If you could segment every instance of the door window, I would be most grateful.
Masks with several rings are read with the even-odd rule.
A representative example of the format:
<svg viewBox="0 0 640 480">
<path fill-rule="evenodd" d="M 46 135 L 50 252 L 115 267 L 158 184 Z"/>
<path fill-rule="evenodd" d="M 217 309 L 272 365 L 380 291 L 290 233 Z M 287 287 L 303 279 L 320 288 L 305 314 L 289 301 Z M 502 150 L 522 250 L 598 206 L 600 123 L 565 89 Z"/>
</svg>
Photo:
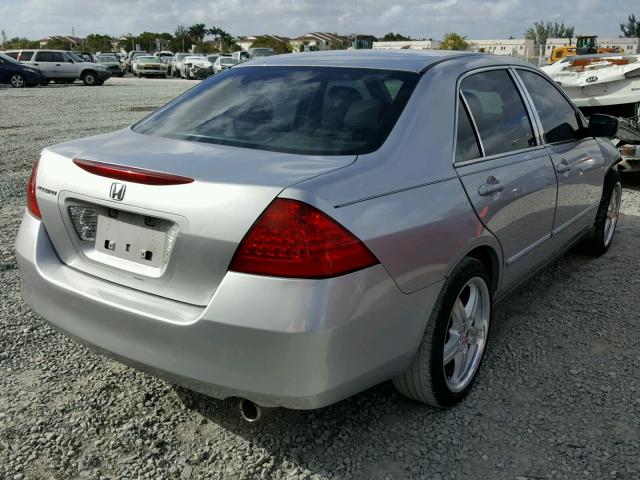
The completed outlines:
<svg viewBox="0 0 640 480">
<path fill-rule="evenodd" d="M 490 156 L 528 148 L 537 145 L 531 122 L 523 101 L 510 75 L 507 70 L 493 70 L 472 75 L 464 79 L 461 85 L 461 91 L 469 107 L 477 128 L 485 151 L 485 155 Z"/>
<path fill-rule="evenodd" d="M 19 61 L 25 62 L 23 61 L 29 61 L 32 59 L 34 52 L 32 51 L 23 51 L 25 50 L 21 51 L 19 57 Z"/>
<path fill-rule="evenodd" d="M 554 85 L 541 76 L 531 71 L 519 70 L 518 72 L 531 97 L 543 127 L 545 143 L 555 143 L 580 139 L 584 136 L 577 112 L 573 107 Z"/>
<path fill-rule="evenodd" d="M 461 100 L 458 105 L 458 120 L 456 142 L 455 162 L 458 163 L 479 158 L 481 157 L 481 154 L 477 139 L 473 127 L 466 109 Z"/>
<path fill-rule="evenodd" d="M 38 52 L 36 59 L 39 62 L 51 62 L 60 63 L 65 62 L 65 58 L 63 54 L 59 52 L 48 52 Z"/>
</svg>

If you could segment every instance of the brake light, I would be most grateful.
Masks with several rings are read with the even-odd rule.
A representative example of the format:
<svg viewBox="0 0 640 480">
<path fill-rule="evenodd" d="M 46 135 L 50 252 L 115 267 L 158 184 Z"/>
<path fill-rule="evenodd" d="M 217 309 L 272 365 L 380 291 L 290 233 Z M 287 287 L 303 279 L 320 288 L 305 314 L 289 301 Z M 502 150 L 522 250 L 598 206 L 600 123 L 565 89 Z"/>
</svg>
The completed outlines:
<svg viewBox="0 0 640 480">
<path fill-rule="evenodd" d="M 314 207 L 299 201 L 287 199 L 276 199 L 262 214 L 243 239 L 231 262 L 230 270 L 244 273 L 282 277 L 307 278 L 326 278 L 338 276 L 368 267 L 380 263 L 363 243 L 350 232 L 328 216 Z"/>
<path fill-rule="evenodd" d="M 192 178 L 126 166 L 111 164 L 80 159 L 74 159 L 73 162 L 87 172 L 97 175 L 114 179 L 149 185 L 175 185 L 191 183 L 195 180 Z"/>
<path fill-rule="evenodd" d="M 41 213 L 37 202 L 36 195 L 36 182 L 39 160 L 37 160 L 34 165 L 32 171 L 28 184 L 27 189 L 27 207 L 29 212 L 34 216 L 41 219 Z"/>
</svg>

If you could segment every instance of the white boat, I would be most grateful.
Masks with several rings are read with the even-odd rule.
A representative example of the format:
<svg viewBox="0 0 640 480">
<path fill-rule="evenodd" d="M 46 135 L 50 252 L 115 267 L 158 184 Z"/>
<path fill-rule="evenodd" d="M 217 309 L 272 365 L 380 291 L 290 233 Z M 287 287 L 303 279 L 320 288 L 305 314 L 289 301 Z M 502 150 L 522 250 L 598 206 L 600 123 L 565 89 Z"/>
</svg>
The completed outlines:
<svg viewBox="0 0 640 480">
<path fill-rule="evenodd" d="M 578 107 L 598 107 L 620 105 L 627 105 L 632 106 L 636 116 L 640 105 L 640 55 L 628 54 L 600 54 L 568 57 L 551 65 L 542 68 L 565 91 Z"/>
</svg>

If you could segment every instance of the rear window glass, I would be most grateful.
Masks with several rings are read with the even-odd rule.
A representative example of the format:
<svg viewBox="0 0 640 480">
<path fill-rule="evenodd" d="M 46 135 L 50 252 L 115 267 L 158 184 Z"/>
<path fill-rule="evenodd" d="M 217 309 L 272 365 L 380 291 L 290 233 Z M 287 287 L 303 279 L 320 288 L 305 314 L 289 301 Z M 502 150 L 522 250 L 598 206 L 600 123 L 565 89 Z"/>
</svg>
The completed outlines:
<svg viewBox="0 0 640 480">
<path fill-rule="evenodd" d="M 32 59 L 34 52 L 35 51 L 22 51 L 21 53 L 20 51 L 19 61 L 29 61 Z"/>
<path fill-rule="evenodd" d="M 12 58 L 17 59 L 18 57 L 19 52 L 7 52 L 4 54 Z"/>
<path fill-rule="evenodd" d="M 341 155 L 369 153 L 377 149 L 385 141 L 405 106 L 419 78 L 416 73 L 385 70 L 324 67 L 239 67 L 215 76 L 191 90 L 162 109 L 133 127 L 135 132 L 178 139 L 266 150 L 315 155 Z M 385 87 L 391 81 L 400 82 L 397 93 L 392 98 Z"/>
</svg>

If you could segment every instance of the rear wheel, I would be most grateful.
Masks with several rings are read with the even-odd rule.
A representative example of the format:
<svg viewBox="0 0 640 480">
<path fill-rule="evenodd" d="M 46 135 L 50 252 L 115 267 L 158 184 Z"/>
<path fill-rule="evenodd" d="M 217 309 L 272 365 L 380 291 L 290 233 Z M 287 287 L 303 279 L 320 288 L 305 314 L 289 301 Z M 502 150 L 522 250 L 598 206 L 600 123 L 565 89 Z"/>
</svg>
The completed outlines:
<svg viewBox="0 0 640 480">
<path fill-rule="evenodd" d="M 24 77 L 20 74 L 16 73 L 13 73 L 10 79 L 11 86 L 14 88 L 23 88 L 26 86 L 26 82 Z"/>
<path fill-rule="evenodd" d="M 88 86 L 92 86 L 96 85 L 98 80 L 94 72 L 90 71 L 83 73 L 81 78 L 84 84 Z"/>
<path fill-rule="evenodd" d="M 604 184 L 602 197 L 598 209 L 592 235 L 583 243 L 583 251 L 591 255 L 596 256 L 604 254 L 609 248 L 612 242 L 618 222 L 622 192 L 622 188 L 619 171 L 615 170 L 611 170 L 606 176 Z"/>
<path fill-rule="evenodd" d="M 462 400 L 471 388 L 484 356 L 488 339 L 492 312 L 492 300 L 489 276 L 483 264 L 478 260 L 471 258 L 465 258 L 459 264 L 446 282 L 431 313 L 420 347 L 408 370 L 392 381 L 400 393 L 417 401 L 438 407 L 445 407 L 453 405 Z"/>
</svg>

